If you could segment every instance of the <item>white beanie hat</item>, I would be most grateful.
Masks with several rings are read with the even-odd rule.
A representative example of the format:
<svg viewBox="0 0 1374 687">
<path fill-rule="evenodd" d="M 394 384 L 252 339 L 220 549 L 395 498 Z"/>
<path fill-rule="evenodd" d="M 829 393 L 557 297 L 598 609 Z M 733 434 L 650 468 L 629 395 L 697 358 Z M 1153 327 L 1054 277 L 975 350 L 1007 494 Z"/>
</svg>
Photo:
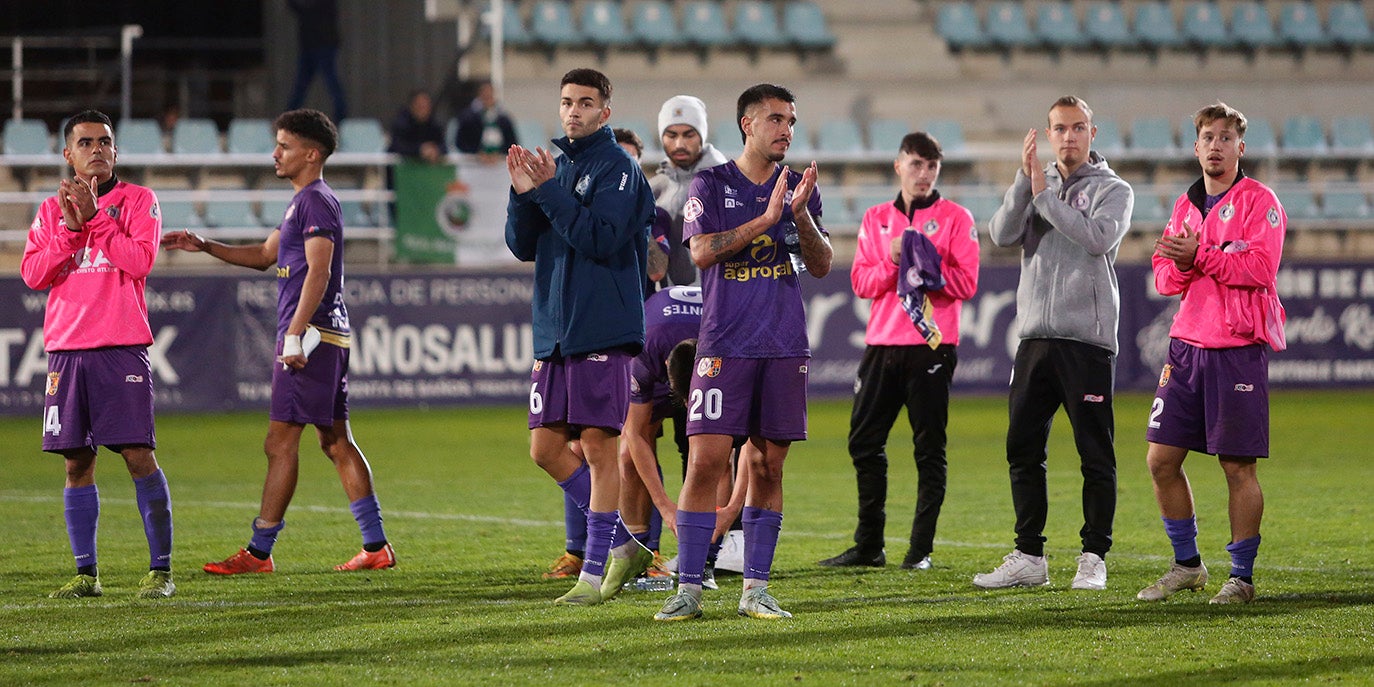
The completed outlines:
<svg viewBox="0 0 1374 687">
<path fill-rule="evenodd" d="M 695 129 L 703 141 L 707 140 L 708 131 L 706 107 L 703 101 L 693 96 L 687 95 L 676 95 L 664 102 L 658 116 L 658 129 L 660 137 L 669 126 L 685 124 Z"/>
</svg>

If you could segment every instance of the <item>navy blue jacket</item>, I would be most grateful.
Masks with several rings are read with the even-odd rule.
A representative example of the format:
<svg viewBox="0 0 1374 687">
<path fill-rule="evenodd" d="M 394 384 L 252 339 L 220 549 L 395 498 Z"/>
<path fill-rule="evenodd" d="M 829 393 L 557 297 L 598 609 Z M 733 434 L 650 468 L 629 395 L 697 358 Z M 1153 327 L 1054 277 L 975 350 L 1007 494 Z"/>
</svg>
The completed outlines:
<svg viewBox="0 0 1374 687">
<path fill-rule="evenodd" d="M 654 214 L 654 200 L 640 166 L 617 143 L 609 126 L 574 142 L 564 137 L 553 141 L 562 151 L 554 178 L 522 195 L 511 189 L 506 226 L 506 243 L 518 260 L 535 262 L 535 281 L 532 312 L 534 358 L 542 359 L 622 348 L 636 354 L 644 343 L 643 287 L 647 256 L 647 230 Z"/>
</svg>

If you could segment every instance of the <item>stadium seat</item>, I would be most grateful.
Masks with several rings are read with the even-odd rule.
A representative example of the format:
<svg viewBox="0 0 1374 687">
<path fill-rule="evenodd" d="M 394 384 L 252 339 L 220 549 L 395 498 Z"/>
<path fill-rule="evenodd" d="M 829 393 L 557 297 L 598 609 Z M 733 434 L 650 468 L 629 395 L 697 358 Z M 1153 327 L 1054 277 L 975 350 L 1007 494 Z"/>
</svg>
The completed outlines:
<svg viewBox="0 0 1374 687">
<path fill-rule="evenodd" d="M 986 26 L 987 34 L 993 45 L 1006 49 L 1023 48 L 1036 45 L 1038 41 L 1035 35 L 1031 31 L 1023 5 L 1019 2 L 1004 1 L 993 4 L 988 11 Z"/>
<path fill-rule="evenodd" d="M 1083 31 L 1087 40 L 1101 49 L 1128 48 L 1136 46 L 1137 41 L 1128 26 L 1120 5 L 1116 2 L 1099 0 L 1088 5 L 1083 22 Z"/>
<path fill-rule="evenodd" d="M 781 31 L 776 13 L 771 4 L 760 0 L 744 0 L 736 4 L 733 24 L 735 35 L 738 41 L 750 46 L 771 48 L 783 46 L 788 41 Z"/>
<path fill-rule="evenodd" d="M 188 118 L 177 121 L 172 131 L 172 152 L 176 154 L 191 155 L 214 155 L 223 152 L 220 146 L 219 133 L 213 120 L 202 118 Z"/>
<path fill-rule="evenodd" d="M 924 130 L 940 142 L 942 150 L 946 156 L 956 156 L 962 153 L 965 147 L 965 139 L 962 126 L 958 120 L 933 119 L 926 121 Z"/>
<path fill-rule="evenodd" d="M 381 153 L 385 151 L 386 145 L 385 137 L 381 123 L 376 118 L 346 118 L 338 125 L 339 135 L 339 152 L 352 153 Z"/>
<path fill-rule="evenodd" d="M 540 0 L 532 9 L 530 21 L 530 33 L 535 42 L 552 47 L 560 47 L 576 45 L 583 42 L 584 37 L 574 24 L 569 3 L 558 0 Z"/>
<path fill-rule="evenodd" d="M 375 221 L 368 207 L 369 204 L 362 201 L 342 201 L 340 204 L 345 230 L 349 228 L 378 226 L 377 225 L 383 223 Z"/>
<path fill-rule="evenodd" d="M 510 0 L 503 3 L 502 22 L 502 36 L 504 44 L 513 47 L 525 47 L 533 44 L 534 40 L 526 26 L 527 26 L 520 14 L 520 3 Z M 491 10 L 489 4 L 484 14 L 483 35 L 489 38 L 491 34 Z"/>
<path fill-rule="evenodd" d="M 631 35 L 627 32 L 619 3 L 611 0 L 594 0 L 583 6 L 581 18 L 581 30 L 587 41 L 594 46 L 611 47 L 619 47 L 629 44 L 632 40 Z"/>
<path fill-rule="evenodd" d="M 655 133 L 653 126 L 646 120 L 637 118 L 622 118 L 616 117 L 611 120 L 610 125 L 615 128 L 624 128 L 634 132 L 641 138 L 646 152 L 661 150 L 661 141 Z"/>
<path fill-rule="evenodd" d="M 1158 0 L 1141 3 L 1136 9 L 1133 27 L 1134 35 L 1143 46 L 1154 49 L 1171 48 L 1178 47 L 1184 44 L 1184 39 L 1178 28 L 1171 6 L 1167 3 Z"/>
<path fill-rule="evenodd" d="M 1241 46 L 1252 51 L 1268 48 L 1279 44 L 1279 37 L 1275 31 L 1271 17 L 1267 8 L 1255 0 L 1247 0 L 1233 6 L 1231 16 L 1231 32 L 1234 39 Z"/>
<path fill-rule="evenodd" d="M 727 115 L 710 123 L 709 142 L 728 158 L 732 158 L 739 154 L 743 149 L 740 130 L 732 115 Z"/>
<path fill-rule="evenodd" d="M 1002 191 L 994 188 L 984 188 L 980 187 L 966 192 L 962 190 L 955 192 L 949 196 L 950 200 L 961 205 L 970 211 L 973 216 L 976 226 L 986 228 L 992 217 L 1001 206 L 1003 199 Z"/>
<path fill-rule="evenodd" d="M 532 150 L 537 147 L 541 147 L 547 150 L 551 147 L 550 138 L 541 122 L 535 119 L 517 119 L 514 124 L 517 144 Z"/>
<path fill-rule="evenodd" d="M 116 127 L 116 147 L 122 154 L 159 154 L 164 152 L 162 134 L 157 122 L 151 119 L 128 118 L 120 121 Z"/>
<path fill-rule="evenodd" d="M 1042 4 L 1038 7 L 1034 32 L 1039 42 L 1053 48 L 1076 48 L 1088 44 L 1089 38 L 1083 31 L 1071 5 L 1065 0 Z"/>
<path fill-rule="evenodd" d="M 836 38 L 829 28 L 824 14 L 818 4 L 810 0 L 795 0 L 784 5 L 782 19 L 783 33 L 792 44 L 804 50 L 821 50 L 833 48 Z"/>
<path fill-rule="evenodd" d="M 1274 190 L 1280 201 L 1289 219 L 1308 220 L 1321 218 L 1321 211 L 1311 187 L 1305 184 L 1295 184 L 1297 185 L 1276 186 Z"/>
<path fill-rule="evenodd" d="M 1285 153 L 1292 154 L 1317 154 L 1327 151 L 1327 144 L 1321 122 L 1314 116 L 1291 116 L 1284 121 L 1282 133 L 1282 148 Z"/>
<path fill-rule="evenodd" d="M 634 5 L 631 21 L 631 35 L 638 41 L 648 47 L 670 47 L 681 45 L 684 41 L 680 33 L 671 7 L 663 0 L 647 0 Z"/>
<path fill-rule="evenodd" d="M 1354 0 L 1349 0 L 1331 5 L 1328 16 L 1327 33 L 1334 44 L 1348 50 L 1368 48 L 1374 45 L 1374 39 L 1363 4 Z"/>
<path fill-rule="evenodd" d="M 896 157 L 902 140 L 906 135 L 914 131 L 911 125 L 904 120 L 890 119 L 876 119 L 870 122 L 868 129 L 869 151 Z"/>
<path fill-rule="evenodd" d="M 728 28 L 720 3 L 713 0 L 696 0 L 683 6 L 681 28 L 688 43 L 706 49 L 731 45 L 736 41 L 734 33 Z"/>
<path fill-rule="evenodd" d="M 227 149 L 229 153 L 246 154 L 270 154 L 275 146 L 274 133 L 272 129 L 272 124 L 269 120 L 256 118 L 240 118 L 230 121 L 227 133 Z"/>
<path fill-rule="evenodd" d="M 1173 128 L 1167 118 L 1143 118 L 1133 121 L 1131 129 L 1130 145 L 1133 153 L 1138 154 L 1171 154 L 1177 150 L 1174 138 Z"/>
<path fill-rule="evenodd" d="M 817 152 L 832 155 L 851 155 L 856 156 L 863 153 L 864 147 L 859 127 L 854 121 L 847 119 L 825 121 L 818 129 L 816 148 Z"/>
<path fill-rule="evenodd" d="M 1366 219 L 1370 217 L 1370 209 L 1365 192 L 1360 190 L 1339 190 L 1335 191 L 1328 191 L 1323 194 L 1322 208 L 1323 216 L 1330 219 L 1353 220 Z"/>
<path fill-rule="evenodd" d="M 792 142 L 788 152 L 790 165 L 799 169 L 805 164 L 809 164 L 812 155 L 817 151 L 809 126 L 804 122 L 799 121 L 794 125 Z"/>
<path fill-rule="evenodd" d="M 980 23 L 972 3 L 961 1 L 941 2 L 936 19 L 936 31 L 952 50 L 958 51 L 965 48 L 979 49 L 988 47 L 990 42 Z"/>
<path fill-rule="evenodd" d="M 239 228 L 260 226 L 260 222 L 249 201 L 243 200 L 234 200 L 218 201 L 212 200 L 205 203 L 204 223 L 212 227 L 230 227 Z"/>
<path fill-rule="evenodd" d="M 1097 129 L 1096 135 L 1091 148 L 1109 159 L 1124 152 L 1125 148 L 1119 127 L 1116 121 L 1112 119 L 1100 119 L 1093 122 Z"/>
<path fill-rule="evenodd" d="M 1305 0 L 1290 0 L 1281 7 L 1278 25 L 1278 37 L 1281 42 L 1295 49 L 1327 47 L 1331 41 L 1323 29 L 1317 9 L 1312 2 Z"/>
<path fill-rule="evenodd" d="M 289 205 L 289 201 L 283 200 L 266 200 L 261 202 L 261 208 L 258 216 L 259 216 L 262 226 L 275 227 L 279 226 Z"/>
<path fill-rule="evenodd" d="M 1162 223 L 1168 220 L 1171 208 L 1167 207 L 1158 194 L 1144 190 L 1135 193 L 1131 219 L 1133 231 L 1152 233 L 1156 233 L 1156 227 L 1142 225 Z"/>
<path fill-rule="evenodd" d="M 1199 0 L 1184 6 L 1180 32 L 1186 42 L 1199 49 L 1216 48 L 1227 48 L 1234 45 L 1233 37 L 1217 4 L 1209 0 Z"/>
<path fill-rule="evenodd" d="M 40 120 L 10 119 L 5 124 L 3 132 L 4 153 L 8 155 L 40 155 L 52 153 L 53 144 L 50 139 L 46 124 Z"/>
<path fill-rule="evenodd" d="M 1374 134 L 1372 130 L 1370 117 L 1366 115 L 1354 115 L 1335 118 L 1332 123 L 1332 150 L 1339 153 L 1368 155 L 1374 152 Z"/>
<path fill-rule="evenodd" d="M 837 194 L 823 196 L 823 212 L 822 223 L 824 227 L 832 232 L 837 229 L 845 230 L 857 228 L 862 221 L 862 214 L 853 210 L 852 205 L 848 199 Z"/>
<path fill-rule="evenodd" d="M 1269 120 L 1261 117 L 1247 118 L 1247 130 L 1244 136 L 1247 155 L 1256 156 L 1272 156 L 1278 154 L 1278 146 L 1276 136 Z"/>
<path fill-rule="evenodd" d="M 862 221 L 863 216 L 869 208 L 893 201 L 897 193 L 896 189 L 869 188 L 862 188 L 852 199 L 852 209 L 858 221 Z"/>
<path fill-rule="evenodd" d="M 164 233 L 173 230 L 185 228 L 200 228 L 205 226 L 204 222 L 191 201 L 159 201 L 159 209 L 162 216 L 163 229 Z"/>
</svg>

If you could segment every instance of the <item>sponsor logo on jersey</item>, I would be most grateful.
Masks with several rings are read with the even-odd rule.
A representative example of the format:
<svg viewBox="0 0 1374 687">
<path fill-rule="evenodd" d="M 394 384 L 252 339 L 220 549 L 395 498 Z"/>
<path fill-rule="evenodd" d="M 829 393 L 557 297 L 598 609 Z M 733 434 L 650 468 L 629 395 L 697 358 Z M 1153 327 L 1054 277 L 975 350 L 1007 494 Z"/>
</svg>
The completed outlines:
<svg viewBox="0 0 1374 687">
<path fill-rule="evenodd" d="M 933 219 L 929 219 L 922 227 L 922 231 L 927 235 L 933 235 L 939 228 L 938 222 Z"/>
<path fill-rule="evenodd" d="M 720 373 L 722 362 L 720 358 L 700 358 L 697 363 L 697 377 L 714 378 Z"/>
<path fill-rule="evenodd" d="M 154 202 L 150 207 L 149 214 L 151 218 L 155 219 L 159 218 L 160 214 L 160 210 L 159 203 Z"/>
<path fill-rule="evenodd" d="M 970 226 L 970 238 L 977 243 L 978 239 L 977 227 L 975 223 Z"/>
<path fill-rule="evenodd" d="M 738 201 L 734 198 L 728 197 L 724 199 L 724 207 L 727 209 L 733 209 L 739 207 L 743 207 L 743 204 Z"/>
<path fill-rule="evenodd" d="M 624 191 L 626 187 L 628 180 L 628 172 L 623 172 L 618 188 L 619 191 Z"/>
<path fill-rule="evenodd" d="M 289 221 L 293 216 L 296 208 L 296 204 L 294 202 L 289 205 L 283 216 L 283 222 Z"/>
<path fill-rule="evenodd" d="M 51 396 L 56 396 L 58 392 L 61 372 L 50 372 L 47 378 L 46 395 Z"/>
<path fill-rule="evenodd" d="M 120 208 L 117 206 L 111 206 L 104 208 L 104 212 L 113 219 L 117 220 L 120 215 Z"/>
<path fill-rule="evenodd" d="M 1239 383 L 1234 386 L 1234 390 L 1238 392 L 1251 392 L 1255 389 L 1253 384 Z"/>
<path fill-rule="evenodd" d="M 640 390 L 640 385 L 638 379 L 631 377 L 630 382 L 630 390 L 632 394 L 639 394 Z"/>
<path fill-rule="evenodd" d="M 127 383 L 141 383 L 144 381 L 144 377 L 140 375 L 135 375 L 131 374 L 126 376 L 124 381 Z"/>
<path fill-rule="evenodd" d="M 799 366 L 798 370 L 799 374 L 806 375 L 808 372 L 808 366 L 804 363 Z"/>
<path fill-rule="evenodd" d="M 44 226 L 44 224 L 41 216 L 35 216 L 33 223 L 31 225 L 31 229 L 37 230 L 41 230 Z"/>
<path fill-rule="evenodd" d="M 1087 191 L 1085 190 L 1080 190 L 1075 196 L 1072 202 L 1072 206 L 1079 211 L 1086 211 L 1090 203 Z"/>
<path fill-rule="evenodd" d="M 1094 394 L 1084 394 L 1082 398 L 1083 402 L 1098 403 L 1104 402 L 1104 395 Z"/>
<path fill-rule="evenodd" d="M 1235 209 L 1233 203 L 1228 203 L 1219 210 L 1219 217 L 1222 222 L 1227 222 L 1233 218 L 1235 214 Z"/>
<path fill-rule="evenodd" d="M 1162 369 L 1161 375 L 1158 384 L 1159 387 L 1165 387 L 1170 381 L 1172 370 L 1172 364 L 1165 364 Z"/>
<path fill-rule="evenodd" d="M 723 193 L 727 196 L 736 196 L 738 192 L 734 188 L 727 184 L 723 184 Z"/>
<path fill-rule="evenodd" d="M 693 196 L 688 199 L 683 208 L 683 217 L 685 222 L 695 222 L 703 214 L 704 208 L 703 204 L 699 198 Z"/>
<path fill-rule="evenodd" d="M 1271 206 L 1266 214 L 1266 218 L 1271 227 L 1277 228 L 1280 218 L 1277 207 Z"/>
</svg>

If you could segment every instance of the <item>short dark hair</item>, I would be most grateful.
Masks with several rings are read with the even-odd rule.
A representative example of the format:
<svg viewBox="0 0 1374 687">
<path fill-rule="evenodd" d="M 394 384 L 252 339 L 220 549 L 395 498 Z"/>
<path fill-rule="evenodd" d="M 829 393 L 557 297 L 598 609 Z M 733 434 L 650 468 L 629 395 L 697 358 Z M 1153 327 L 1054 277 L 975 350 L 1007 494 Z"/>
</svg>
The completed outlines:
<svg viewBox="0 0 1374 687">
<path fill-rule="evenodd" d="M 1051 111 L 1058 107 L 1076 107 L 1082 109 L 1091 123 L 1093 116 L 1093 112 L 1091 107 L 1083 99 L 1073 95 L 1066 95 L 1059 98 L 1053 103 L 1049 109 Z"/>
<path fill-rule="evenodd" d="M 910 133 L 903 137 L 899 149 L 901 153 L 913 154 L 925 160 L 943 160 L 942 147 L 936 138 L 927 132 L 920 131 Z"/>
<path fill-rule="evenodd" d="M 740 132 L 742 143 L 746 139 L 741 122 L 750 107 L 760 103 L 767 99 L 776 99 L 788 103 L 795 103 L 795 96 L 787 89 L 781 86 L 773 84 L 758 84 L 747 89 L 740 95 L 737 104 L 736 125 Z"/>
<path fill-rule="evenodd" d="M 576 68 L 567 72 L 563 77 L 560 83 L 560 89 L 564 86 L 571 84 L 593 88 L 597 90 L 603 102 L 607 103 L 611 100 L 612 92 L 612 84 L 606 75 L 596 70 L 588 68 Z"/>
<path fill-rule="evenodd" d="M 615 128 L 613 131 L 617 143 L 633 145 L 637 150 L 639 155 L 642 155 L 644 148 L 642 140 L 635 132 L 627 128 Z"/>
<path fill-rule="evenodd" d="M 315 144 L 326 159 L 336 150 L 339 140 L 339 133 L 333 122 L 321 111 L 310 109 L 298 109 L 283 113 L 274 121 L 274 130 L 283 130 Z"/>
<path fill-rule="evenodd" d="M 1243 139 L 1248 125 L 1246 117 L 1238 110 L 1221 101 L 1218 101 L 1200 110 L 1194 115 L 1195 134 L 1200 132 L 1201 128 L 1217 120 L 1226 120 L 1234 126 L 1239 137 Z"/>
<path fill-rule="evenodd" d="M 675 406 L 681 408 L 686 406 L 686 400 L 689 392 L 691 376 L 694 367 L 697 350 L 697 339 L 691 338 L 679 342 L 670 352 L 666 362 L 670 392 L 670 400 Z"/>
<path fill-rule="evenodd" d="M 75 125 L 82 123 L 96 123 L 103 124 L 110 127 L 112 132 L 114 127 L 110 118 L 105 114 L 97 110 L 91 109 L 87 109 L 76 114 L 69 118 L 63 128 L 63 137 L 64 145 L 70 138 L 74 129 Z"/>
</svg>

